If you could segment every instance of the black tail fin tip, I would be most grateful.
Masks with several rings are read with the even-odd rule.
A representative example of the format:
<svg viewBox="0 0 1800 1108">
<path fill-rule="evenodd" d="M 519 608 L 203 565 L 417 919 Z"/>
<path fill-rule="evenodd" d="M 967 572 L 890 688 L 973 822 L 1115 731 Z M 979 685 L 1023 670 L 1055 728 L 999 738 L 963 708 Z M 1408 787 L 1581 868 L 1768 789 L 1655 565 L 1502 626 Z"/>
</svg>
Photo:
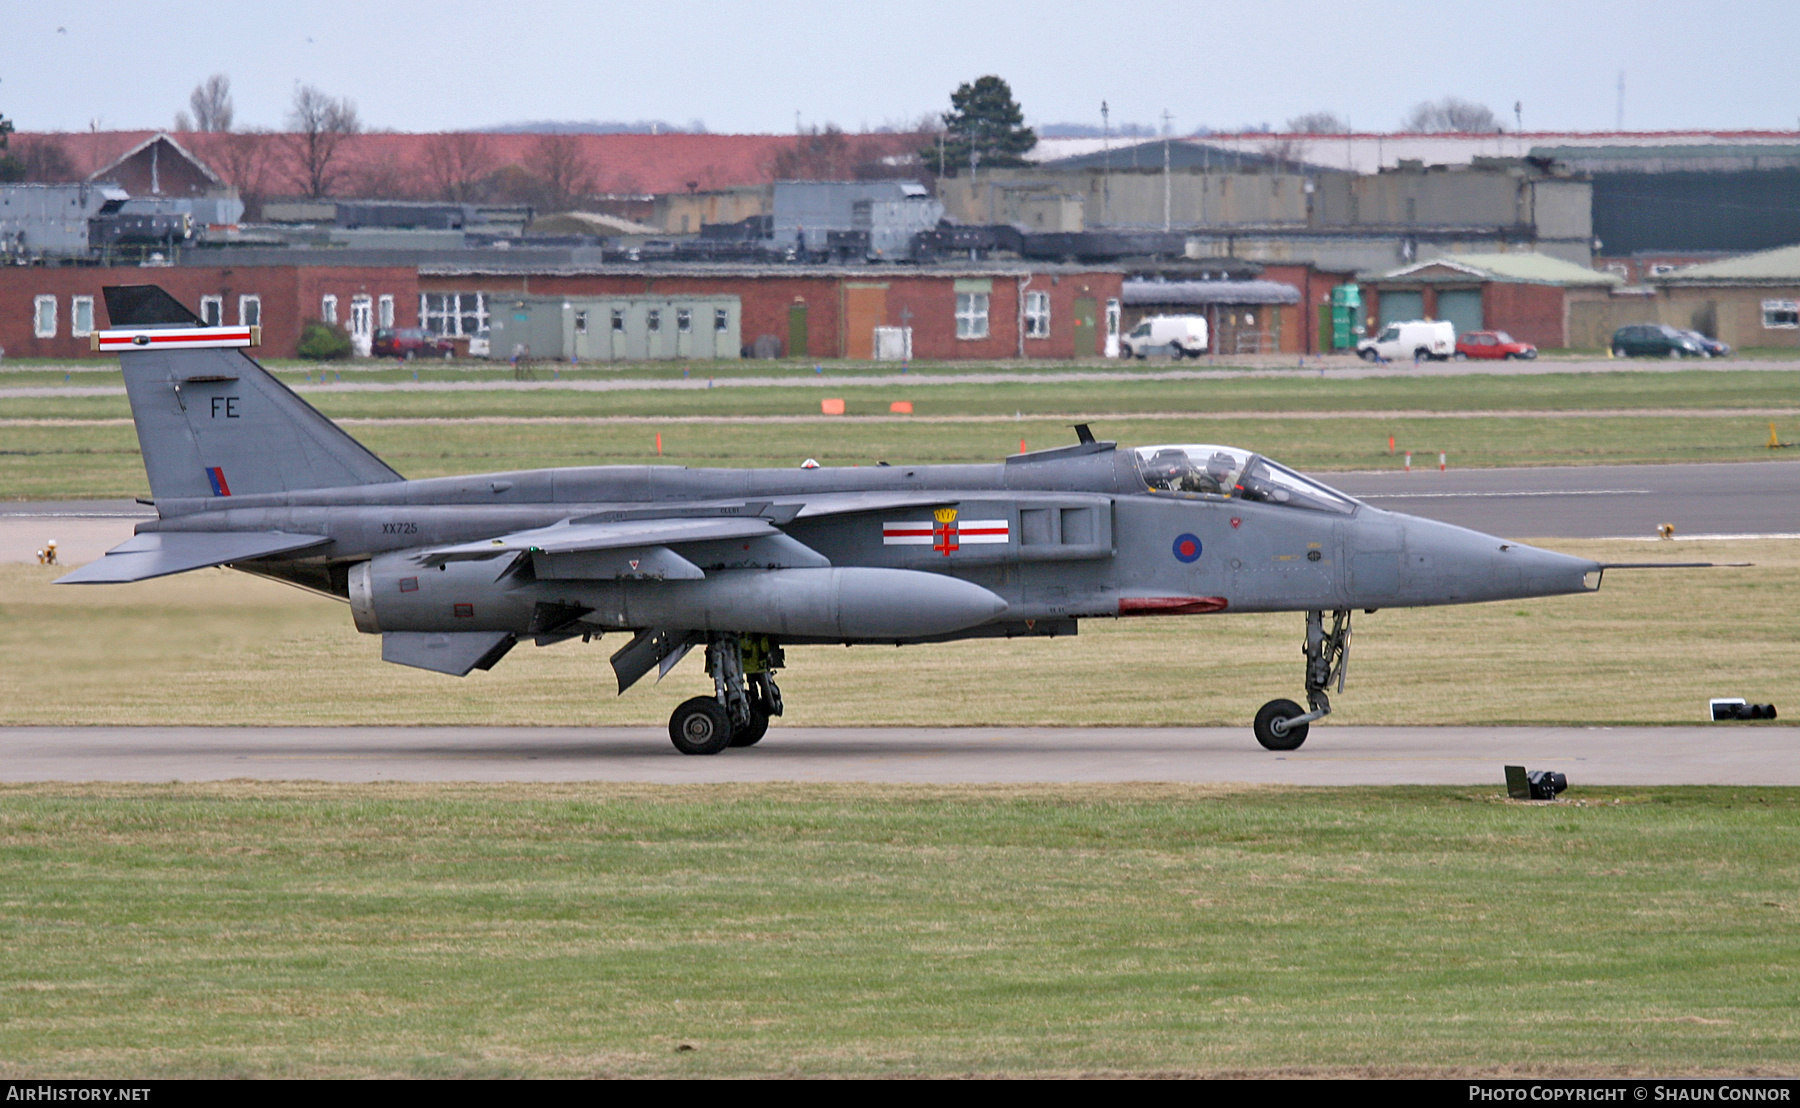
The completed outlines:
<svg viewBox="0 0 1800 1108">
<path fill-rule="evenodd" d="M 170 326 L 206 326 L 201 319 L 162 288 L 154 285 L 104 286 L 103 293 L 111 328 Z"/>
</svg>

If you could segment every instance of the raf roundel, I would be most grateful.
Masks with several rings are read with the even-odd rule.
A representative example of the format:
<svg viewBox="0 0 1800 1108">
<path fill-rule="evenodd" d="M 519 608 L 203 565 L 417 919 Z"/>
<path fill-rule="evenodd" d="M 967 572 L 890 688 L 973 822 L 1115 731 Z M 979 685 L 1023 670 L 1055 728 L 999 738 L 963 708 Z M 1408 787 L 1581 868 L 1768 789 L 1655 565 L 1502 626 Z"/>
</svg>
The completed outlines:
<svg viewBox="0 0 1800 1108">
<path fill-rule="evenodd" d="M 1173 553 L 1176 559 L 1184 563 L 1192 563 L 1200 557 L 1202 552 L 1202 545 L 1200 539 L 1191 533 L 1183 533 L 1176 538 L 1173 545 Z"/>
</svg>

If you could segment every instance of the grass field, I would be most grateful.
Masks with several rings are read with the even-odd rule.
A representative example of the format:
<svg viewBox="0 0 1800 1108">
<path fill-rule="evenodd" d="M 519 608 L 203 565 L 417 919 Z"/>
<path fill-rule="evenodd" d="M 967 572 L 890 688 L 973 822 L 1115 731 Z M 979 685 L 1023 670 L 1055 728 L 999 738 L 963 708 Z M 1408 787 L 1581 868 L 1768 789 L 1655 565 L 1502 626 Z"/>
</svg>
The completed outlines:
<svg viewBox="0 0 1800 1108">
<path fill-rule="evenodd" d="M 1397 468 L 1406 449 L 1426 459 L 1442 451 L 1456 467 L 1761 460 L 1786 455 L 1766 447 L 1772 417 L 1788 439 L 1800 439 L 1794 407 L 1800 400 L 1800 371 L 1754 371 L 1338 380 L 1295 376 L 1186 381 L 1107 380 L 831 388 L 855 419 L 820 418 L 817 389 L 769 386 L 702 390 L 311 392 L 307 398 L 409 477 L 567 465 L 640 464 L 792 466 L 809 455 L 828 465 L 994 461 L 1026 444 L 1031 450 L 1071 441 L 1070 423 L 1081 418 L 1125 445 L 1165 442 L 1224 442 L 1250 447 L 1305 470 Z M 0 497 L 44 499 L 141 496 L 147 491 L 124 397 L 0 397 Z M 913 402 L 915 417 L 887 417 L 888 404 L 899 398 Z"/>
<path fill-rule="evenodd" d="M 1790 789 L 1582 789 L 1557 806 L 1510 803 L 1496 789 L 1231 789 L 1160 786 L 929 788 L 829 786 L 346 786 L 231 783 L 195 786 L 0 785 L 0 1076 L 655 1076 L 1062 1074 L 1791 1074 L 1800 1069 L 1798 792 Z M 1794 405 L 1800 373 L 1758 372 L 1335 381 L 1301 377 L 840 389 L 855 414 L 913 398 L 920 421 L 739 420 L 816 414 L 819 391 L 797 388 L 617 392 L 311 393 L 406 475 L 651 460 L 658 430 L 670 464 L 984 460 L 1070 440 L 1067 415 L 1097 414 L 1096 431 L 1124 442 L 1238 442 L 1313 470 L 1392 467 L 1385 438 L 1459 466 L 1767 458 L 1765 411 Z M 121 587 L 55 588 L 51 567 L 0 565 L 0 724 L 651 724 L 707 686 L 697 661 L 615 698 L 605 658 L 624 640 L 518 649 L 492 672 L 459 679 L 386 665 L 341 604 L 219 569 Z M 1546 545 L 1606 560 L 1751 560 L 1752 569 L 1611 574 L 1598 595 L 1358 615 L 1349 686 L 1329 724 L 1691 723 L 1721 691 L 1789 706 L 1800 543 L 1569 541 Z M 969 724 L 1246 724 L 1260 703 L 1299 691 L 1298 614 L 1086 622 L 1078 638 L 890 649 L 794 648 L 783 676 L 791 724 L 916 724 L 922 704 Z M 0 424 L 0 497 L 141 495 L 145 481 L 129 424 Z M 0 419 L 123 418 L 124 398 L 0 399 Z M 566 417 L 590 423 L 475 423 L 466 417 Z M 1743 415 L 1593 413 L 1707 408 Z"/>
<path fill-rule="evenodd" d="M 676 701 L 711 688 L 697 659 L 684 662 L 659 686 L 647 681 L 616 698 L 606 660 L 625 637 L 516 649 L 493 671 L 461 679 L 381 663 L 378 637 L 356 634 L 345 605 L 270 582 L 216 569 L 124 586 L 53 587 L 54 567 L 0 565 L 0 724 L 663 724 Z M 1570 540 L 1547 545 L 1602 560 L 1751 561 L 1746 570 L 1610 572 L 1599 594 L 1358 615 L 1347 692 L 1334 698 L 1333 724 L 1688 723 L 1701 719 L 1707 697 L 1732 694 L 1785 707 L 1794 700 L 1792 599 L 1800 585 L 1800 543 L 1777 541 L 1644 543 Z M 905 648 L 794 647 L 781 680 L 791 725 L 914 724 L 923 706 L 967 724 L 1245 725 L 1264 701 L 1300 690 L 1300 614 L 1230 615 L 1084 622 L 1079 637 L 1050 640 L 988 640 Z"/>
<path fill-rule="evenodd" d="M 790 384 L 708 388 L 630 387 L 634 381 L 658 384 L 648 373 L 601 374 L 620 387 L 604 391 L 545 388 L 433 390 L 407 387 L 412 374 L 396 375 L 398 387 L 388 391 L 308 390 L 307 399 L 333 418 L 360 417 L 490 415 L 537 416 L 739 416 L 817 414 L 820 395 L 843 397 L 851 414 L 885 412 L 893 399 L 911 399 L 918 414 L 1066 414 L 1070 413 L 1397 410 L 1598 409 L 1792 408 L 1800 394 L 1800 370 L 1681 371 L 1346 378 L 1299 371 L 1211 378 L 1160 380 L 1132 370 L 1102 370 L 1102 380 L 1070 380 L 1048 372 L 1043 380 L 998 382 L 963 381 L 958 373 L 936 383 L 858 384 L 855 375 L 819 378 L 808 370 L 766 374 Z M 0 418 L 128 418 L 125 396 L 81 396 L 76 386 L 123 385 L 116 373 L 75 375 L 68 396 L 0 397 Z M 420 380 L 470 383 L 471 374 L 460 370 L 424 370 Z M 8 373 L 0 384 L 60 387 L 58 380 L 37 382 Z M 376 380 L 384 374 L 346 374 L 345 385 Z M 276 375 L 304 388 L 303 373 L 284 372 Z M 1012 374 L 1014 366 L 979 367 Z"/>
<path fill-rule="evenodd" d="M 1058 1074 L 1794 1074 L 1800 1067 L 1799 839 L 1800 795 L 1784 789 L 1585 789 L 1556 806 L 1509 802 L 1495 789 L 1231 789 L 1164 786 L 935 788 L 780 786 L 338 786 L 223 783 L 211 786 L 0 786 L 0 1076 L 680 1076 Z"/>
<path fill-rule="evenodd" d="M 1031 450 L 1074 442 L 1069 420 L 1029 419 L 968 422 L 869 422 L 816 419 L 802 422 L 710 421 L 547 423 L 416 422 L 377 420 L 347 424 L 346 429 L 402 474 L 415 478 L 569 465 L 795 466 L 808 456 L 826 465 L 918 464 L 997 461 L 1026 443 Z M 1261 418 L 1098 419 L 1095 430 L 1128 446 L 1172 442 L 1221 442 L 1254 449 L 1305 471 L 1399 469 L 1404 451 L 1414 451 L 1419 467 L 1434 467 L 1441 451 L 1457 469 L 1494 466 L 1759 461 L 1790 454 L 1767 449 L 1767 419 L 1756 417 L 1576 418 L 1342 418 L 1327 420 Z M 133 427 L 120 423 L 0 427 L 0 486 L 6 498 L 43 499 L 146 496 L 148 489 Z M 1396 438 L 1396 454 L 1387 453 L 1388 436 Z"/>
</svg>

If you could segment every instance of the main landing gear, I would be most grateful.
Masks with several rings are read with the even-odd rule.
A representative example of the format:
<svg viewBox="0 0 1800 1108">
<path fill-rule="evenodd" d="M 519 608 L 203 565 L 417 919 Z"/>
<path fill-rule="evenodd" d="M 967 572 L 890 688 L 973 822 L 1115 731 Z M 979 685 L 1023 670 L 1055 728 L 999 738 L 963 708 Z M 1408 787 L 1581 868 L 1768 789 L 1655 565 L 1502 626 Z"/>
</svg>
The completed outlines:
<svg viewBox="0 0 1800 1108">
<path fill-rule="evenodd" d="M 713 755 L 728 747 L 746 747 L 756 744 L 766 733 L 771 717 L 783 714 L 782 697 L 772 673 L 786 663 L 782 649 L 766 635 L 709 634 L 705 660 L 715 686 L 715 695 L 696 697 L 682 703 L 671 716 L 669 729 L 672 742 L 683 755 Z"/>
<path fill-rule="evenodd" d="M 1330 631 L 1325 630 L 1323 611 L 1311 611 L 1306 614 L 1305 683 L 1309 711 L 1288 699 L 1271 700 L 1259 710 L 1253 723 L 1253 731 L 1259 743 L 1270 750 L 1286 751 L 1299 748 L 1307 737 L 1310 723 L 1329 714 L 1331 710 L 1327 689 L 1333 683 L 1340 694 L 1345 683 L 1350 632 L 1350 610 L 1334 610 Z"/>
</svg>

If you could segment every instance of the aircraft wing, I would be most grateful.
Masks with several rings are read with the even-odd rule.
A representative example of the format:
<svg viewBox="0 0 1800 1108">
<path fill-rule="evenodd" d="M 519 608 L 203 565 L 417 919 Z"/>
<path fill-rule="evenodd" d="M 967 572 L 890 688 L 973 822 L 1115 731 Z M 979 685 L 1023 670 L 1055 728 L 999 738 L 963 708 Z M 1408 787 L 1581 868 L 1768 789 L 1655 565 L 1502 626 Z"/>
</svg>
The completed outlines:
<svg viewBox="0 0 1800 1108">
<path fill-rule="evenodd" d="M 940 493 L 898 493 L 871 491 L 820 494 L 807 496 L 800 500 L 797 515 L 793 518 L 806 519 L 849 514 L 942 506 L 956 504 L 962 497 Z M 778 507 L 793 507 L 792 503 L 783 499 L 775 501 Z"/>
<path fill-rule="evenodd" d="M 666 546 L 675 543 L 752 538 L 774 535 L 779 530 L 765 518 L 739 516 L 716 516 L 637 519 L 626 519 L 604 522 L 563 522 L 546 527 L 499 536 L 495 538 L 431 549 L 418 558 L 422 565 L 435 566 L 452 561 L 478 560 L 525 552 L 548 554 L 593 552 L 631 548 Z"/>
<path fill-rule="evenodd" d="M 329 537 L 271 532 L 145 532 L 109 551 L 105 556 L 57 580 L 57 584 L 120 583 L 137 581 L 196 569 L 296 551 L 330 542 Z"/>
</svg>

